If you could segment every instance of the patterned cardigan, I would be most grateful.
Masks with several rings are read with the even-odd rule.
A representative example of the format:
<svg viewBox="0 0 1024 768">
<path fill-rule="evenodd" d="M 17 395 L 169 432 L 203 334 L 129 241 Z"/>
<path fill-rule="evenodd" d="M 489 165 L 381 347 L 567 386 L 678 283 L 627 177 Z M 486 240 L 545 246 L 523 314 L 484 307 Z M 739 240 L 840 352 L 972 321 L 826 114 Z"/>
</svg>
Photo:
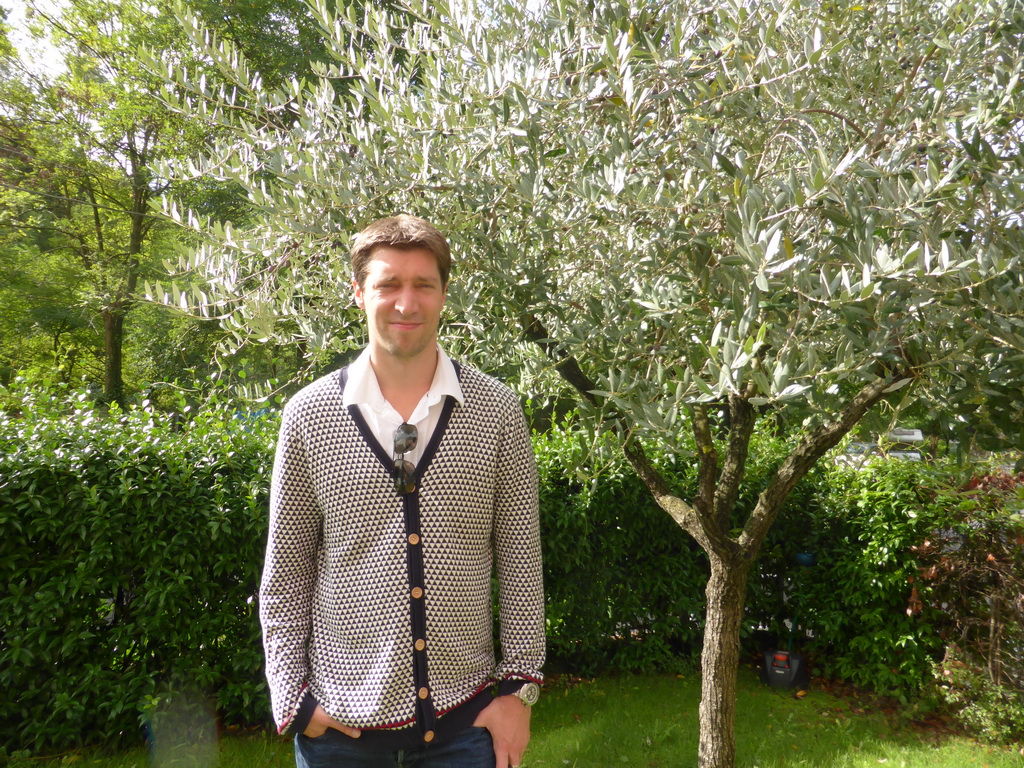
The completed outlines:
<svg viewBox="0 0 1024 768">
<path fill-rule="evenodd" d="M 284 409 L 271 485 L 269 535 L 259 603 L 273 713 L 281 731 L 303 730 L 318 702 L 337 721 L 365 730 L 356 743 L 390 750 L 448 738 L 471 722 L 491 697 L 487 689 L 497 682 L 499 694 L 512 692 L 528 680 L 540 682 L 545 646 L 536 467 L 522 409 L 510 389 L 474 369 L 456 364 L 465 403 L 447 397 L 440 419 L 416 469 L 416 491 L 399 497 L 391 473 L 392 457 L 372 435 L 357 406 L 342 406 L 346 369 L 321 378 L 298 393 Z M 501 663 L 494 663 L 491 575 L 496 570 L 498 581 Z"/>
</svg>

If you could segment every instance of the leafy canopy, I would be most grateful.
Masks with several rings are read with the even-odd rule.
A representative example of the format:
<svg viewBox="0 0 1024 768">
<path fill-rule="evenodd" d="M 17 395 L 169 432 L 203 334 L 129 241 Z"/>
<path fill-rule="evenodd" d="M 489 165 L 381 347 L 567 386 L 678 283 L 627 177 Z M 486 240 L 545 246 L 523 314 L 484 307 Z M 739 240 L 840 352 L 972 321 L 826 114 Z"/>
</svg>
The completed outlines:
<svg viewBox="0 0 1024 768">
<path fill-rule="evenodd" d="M 245 188 L 262 217 L 244 231 L 197 220 L 169 205 L 172 214 L 209 235 L 206 245 L 180 261 L 196 292 L 165 296 L 179 304 L 205 304 L 223 317 L 239 339 L 303 340 L 314 350 L 346 350 L 354 341 L 343 253 L 351 234 L 374 217 L 402 210 L 421 214 L 445 226 L 460 256 L 452 294 L 453 342 L 490 367 L 533 362 L 522 385 L 533 388 L 551 369 L 537 349 L 574 358 L 593 387 L 595 409 L 626 414 L 636 432 L 672 445 L 690 406 L 739 396 L 756 408 L 796 406 L 799 417 L 826 417 L 864 384 L 881 378 L 905 397 L 940 398 L 942 409 L 965 421 L 986 403 L 996 412 L 1017 405 L 1024 352 L 1021 211 L 1024 15 L 1018 3 L 924 1 L 850 6 L 789 0 L 755 3 L 550 2 L 533 11 L 508 2 L 483 9 L 458 1 L 408 4 L 400 12 L 315 9 L 334 65 L 316 67 L 317 77 L 268 91 L 229 46 L 207 45 L 207 53 L 234 81 L 216 94 L 167 64 L 173 99 L 230 131 L 229 138 L 191 168 L 195 174 L 230 179 Z M 1019 441 L 1022 424 L 1002 418 L 994 432 Z"/>
</svg>

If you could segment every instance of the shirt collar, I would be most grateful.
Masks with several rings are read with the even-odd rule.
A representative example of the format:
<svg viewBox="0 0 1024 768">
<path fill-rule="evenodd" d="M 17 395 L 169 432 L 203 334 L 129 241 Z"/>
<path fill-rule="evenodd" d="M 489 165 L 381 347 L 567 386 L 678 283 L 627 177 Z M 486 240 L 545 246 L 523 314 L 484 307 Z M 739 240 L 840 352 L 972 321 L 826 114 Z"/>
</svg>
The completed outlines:
<svg viewBox="0 0 1024 768">
<path fill-rule="evenodd" d="M 370 350 L 368 346 L 348 368 L 347 380 L 343 394 L 343 406 L 358 405 L 366 406 L 381 412 L 390 407 L 381 392 L 377 379 L 370 362 Z M 428 407 L 440 401 L 446 396 L 452 396 L 462 405 L 465 400 L 454 365 L 438 344 L 437 348 L 438 360 L 433 379 L 424 399 Z"/>
</svg>

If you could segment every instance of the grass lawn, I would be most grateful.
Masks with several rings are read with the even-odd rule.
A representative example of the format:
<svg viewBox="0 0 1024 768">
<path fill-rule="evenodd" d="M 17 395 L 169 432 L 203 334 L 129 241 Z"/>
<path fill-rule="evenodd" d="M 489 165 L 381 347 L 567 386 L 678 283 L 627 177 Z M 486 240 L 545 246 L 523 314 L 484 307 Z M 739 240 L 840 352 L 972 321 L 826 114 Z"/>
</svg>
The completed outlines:
<svg viewBox="0 0 1024 768">
<path fill-rule="evenodd" d="M 896 726 L 886 715 L 813 688 L 804 699 L 761 685 L 752 672 L 741 673 L 737 730 L 738 765 L 742 768 L 776 768 L 782 766 L 809 766 L 823 768 L 1024 768 L 1024 757 L 1015 749 L 986 747 L 963 737 Z M 607 678 L 567 685 L 549 685 L 534 711 L 533 738 L 525 763 L 528 768 L 682 768 L 696 765 L 699 688 L 697 675 Z M 95 753 L 73 754 L 50 760 L 11 760 L 10 768 L 255 768 L 294 767 L 290 742 L 268 734 L 221 738 L 216 762 L 198 757 L 185 746 L 176 755 L 152 761 L 145 749 L 114 755 Z"/>
</svg>

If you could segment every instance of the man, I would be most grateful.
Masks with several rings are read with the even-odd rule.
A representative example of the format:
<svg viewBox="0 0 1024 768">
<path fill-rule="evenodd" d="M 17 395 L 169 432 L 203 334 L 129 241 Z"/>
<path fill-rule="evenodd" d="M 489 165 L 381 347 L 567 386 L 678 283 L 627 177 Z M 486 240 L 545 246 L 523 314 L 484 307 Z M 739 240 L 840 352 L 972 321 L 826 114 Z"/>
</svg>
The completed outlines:
<svg viewBox="0 0 1024 768">
<path fill-rule="evenodd" d="M 445 301 L 451 262 L 449 246 L 442 234 L 421 218 L 402 215 L 374 222 L 355 238 L 352 254 L 354 300 L 366 314 L 369 344 L 357 361 L 301 390 L 284 409 L 272 482 L 269 538 L 260 595 L 260 609 L 274 717 L 282 732 L 295 732 L 298 767 L 519 768 L 529 737 L 530 708 L 539 693 L 544 640 L 536 469 L 523 413 L 512 391 L 492 378 L 449 359 L 437 343 L 437 327 Z M 491 569 L 498 575 L 501 662 L 494 663 Z"/>
</svg>

